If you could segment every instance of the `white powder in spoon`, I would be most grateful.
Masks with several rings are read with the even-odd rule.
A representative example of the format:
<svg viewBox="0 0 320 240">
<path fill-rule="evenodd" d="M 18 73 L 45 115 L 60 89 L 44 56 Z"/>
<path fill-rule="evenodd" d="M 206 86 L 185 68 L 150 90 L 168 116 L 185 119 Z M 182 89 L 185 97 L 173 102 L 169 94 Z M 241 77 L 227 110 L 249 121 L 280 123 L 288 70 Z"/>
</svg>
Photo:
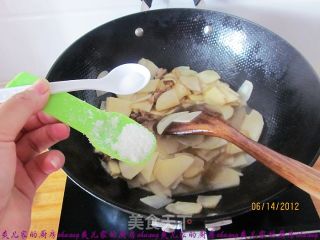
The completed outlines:
<svg viewBox="0 0 320 240">
<path fill-rule="evenodd" d="M 121 133 L 118 138 L 116 143 L 112 144 L 112 148 L 119 153 L 120 157 L 124 159 L 127 159 L 133 162 L 137 163 L 145 159 L 152 149 L 155 144 L 153 134 L 145 128 L 137 124 L 128 124 L 123 128 Z"/>
</svg>

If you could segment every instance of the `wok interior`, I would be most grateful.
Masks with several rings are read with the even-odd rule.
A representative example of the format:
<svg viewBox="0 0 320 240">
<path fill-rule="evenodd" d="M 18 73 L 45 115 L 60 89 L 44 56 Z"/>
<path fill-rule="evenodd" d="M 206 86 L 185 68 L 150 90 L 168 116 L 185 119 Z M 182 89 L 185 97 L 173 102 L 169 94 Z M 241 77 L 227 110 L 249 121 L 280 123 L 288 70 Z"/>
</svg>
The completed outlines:
<svg viewBox="0 0 320 240">
<path fill-rule="evenodd" d="M 177 66 L 186 65 L 197 71 L 208 69 L 215 69 L 225 81 L 234 89 L 238 89 L 245 79 L 252 81 L 255 88 L 248 104 L 264 116 L 265 125 L 260 142 L 281 153 L 310 165 L 319 149 L 320 133 L 320 112 L 318 106 L 320 99 L 320 86 L 317 77 L 309 65 L 297 51 L 281 38 L 265 29 L 250 22 L 223 13 L 201 10 L 173 9 L 153 11 L 131 15 L 103 25 L 85 35 L 65 51 L 56 62 L 48 74 L 48 80 L 55 81 L 82 78 L 96 78 L 100 72 L 111 69 L 123 63 L 136 62 L 143 57 L 154 61 L 157 65 L 170 70 Z M 65 170 L 72 179 L 85 189 L 102 200 L 125 210 L 148 215 L 152 214 L 160 216 L 169 213 L 162 209 L 156 210 L 141 203 L 138 199 L 151 194 L 139 189 L 128 189 L 126 182 L 120 179 L 114 179 L 106 174 L 100 165 L 99 156 L 83 135 L 73 130 L 70 138 L 54 147 L 63 151 L 66 156 Z M 243 170 L 240 186 L 209 193 L 223 195 L 222 201 L 214 211 L 218 215 L 207 217 L 213 211 L 205 209 L 193 218 L 220 219 L 247 211 L 252 201 L 263 201 L 286 189 L 290 184 L 273 173 L 259 163 L 255 163 Z M 95 91 L 78 91 L 74 95 L 98 107 L 107 95 L 98 98 Z M 183 201 L 195 201 L 197 195 L 174 198 Z M 134 32 L 139 26 L 145 31 L 142 37 L 135 36 Z M 203 30 L 206 25 L 212 26 L 213 32 L 206 34 Z"/>
</svg>

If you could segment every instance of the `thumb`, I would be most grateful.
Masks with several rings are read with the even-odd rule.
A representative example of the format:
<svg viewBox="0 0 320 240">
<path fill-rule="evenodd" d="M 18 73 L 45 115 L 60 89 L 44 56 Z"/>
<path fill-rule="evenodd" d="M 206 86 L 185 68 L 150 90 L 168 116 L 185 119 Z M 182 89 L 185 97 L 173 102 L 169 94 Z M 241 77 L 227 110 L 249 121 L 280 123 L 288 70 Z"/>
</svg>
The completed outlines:
<svg viewBox="0 0 320 240">
<path fill-rule="evenodd" d="M 16 95 L 0 106 L 0 142 L 2 141 L 7 142 L 14 141 L 16 137 L 21 130 L 24 126 L 28 119 L 35 113 L 40 111 L 44 107 L 48 100 L 49 96 L 49 85 L 48 81 L 44 80 L 40 80 L 37 82 L 27 90 L 23 92 Z"/>
</svg>

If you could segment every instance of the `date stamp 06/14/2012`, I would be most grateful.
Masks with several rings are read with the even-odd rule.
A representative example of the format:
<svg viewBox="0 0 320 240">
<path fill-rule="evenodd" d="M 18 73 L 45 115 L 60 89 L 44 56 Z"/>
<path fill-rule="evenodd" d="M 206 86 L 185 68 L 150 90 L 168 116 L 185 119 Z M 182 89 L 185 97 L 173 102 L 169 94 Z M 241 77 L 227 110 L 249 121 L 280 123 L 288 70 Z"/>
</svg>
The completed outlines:
<svg viewBox="0 0 320 240">
<path fill-rule="evenodd" d="M 251 210 L 254 211 L 299 211 L 300 209 L 300 203 L 298 202 L 252 202 L 251 205 Z"/>
</svg>

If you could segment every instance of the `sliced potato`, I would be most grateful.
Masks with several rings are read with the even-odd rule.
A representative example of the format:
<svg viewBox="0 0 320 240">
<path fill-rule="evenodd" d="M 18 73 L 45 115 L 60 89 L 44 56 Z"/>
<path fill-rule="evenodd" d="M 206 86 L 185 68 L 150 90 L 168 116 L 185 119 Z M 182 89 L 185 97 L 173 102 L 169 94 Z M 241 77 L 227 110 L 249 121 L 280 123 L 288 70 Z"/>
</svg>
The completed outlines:
<svg viewBox="0 0 320 240">
<path fill-rule="evenodd" d="M 160 196 L 166 196 L 171 197 L 171 190 L 169 188 L 165 187 L 157 181 L 154 181 L 150 183 L 147 186 L 155 195 Z"/>
<path fill-rule="evenodd" d="M 252 140 L 257 141 L 258 141 L 262 132 L 264 124 L 263 118 L 261 114 L 257 111 L 253 109 L 252 110 L 245 118 L 243 123 L 241 127 L 241 131 L 248 133 L 249 136 Z"/>
<path fill-rule="evenodd" d="M 192 91 L 195 91 L 200 92 L 201 90 L 201 88 L 199 80 L 197 77 L 198 76 L 192 75 L 181 75 L 179 79 L 182 83 L 183 84 L 189 89 Z"/>
<path fill-rule="evenodd" d="M 178 156 L 170 159 L 160 160 L 162 161 L 157 161 L 154 172 L 156 178 L 164 187 L 168 187 L 182 175 L 192 164 L 194 160 L 192 157 L 186 155 L 182 156 L 180 155 Z"/>
<path fill-rule="evenodd" d="M 169 108 L 177 106 L 180 103 L 175 90 L 173 89 L 171 89 L 161 94 L 157 100 L 156 105 L 156 109 L 157 111 L 161 111 Z"/>
<path fill-rule="evenodd" d="M 204 93 L 208 91 L 212 88 L 212 84 L 205 84 L 202 82 L 200 82 L 202 91 L 201 94 L 204 95 Z"/>
<path fill-rule="evenodd" d="M 131 189 L 135 188 L 142 187 L 140 182 L 138 178 L 134 177 L 136 178 L 134 178 L 130 180 L 126 180 L 128 185 L 128 188 Z"/>
<path fill-rule="evenodd" d="M 121 173 L 123 177 L 130 180 L 132 179 L 141 172 L 144 167 L 145 166 L 130 165 L 124 162 L 120 161 L 119 164 L 119 168 L 120 166 Z"/>
<path fill-rule="evenodd" d="M 150 72 L 151 76 L 151 79 L 154 78 L 159 68 L 151 61 L 147 59 L 143 58 L 141 58 L 138 62 L 138 64 L 145 66 Z"/>
<path fill-rule="evenodd" d="M 152 157 L 151 160 L 148 161 L 147 164 L 146 164 L 141 172 L 142 175 L 146 180 L 148 182 L 152 181 L 153 177 L 153 169 L 156 161 L 159 155 L 159 153 L 157 152 L 155 152 Z"/>
<path fill-rule="evenodd" d="M 157 125 L 157 131 L 160 136 L 165 130 L 172 122 L 176 122 L 185 123 L 190 122 L 200 115 L 201 113 L 201 111 L 192 112 L 184 111 L 182 112 L 180 112 L 172 113 L 166 116 L 159 121 Z"/>
<path fill-rule="evenodd" d="M 206 84 L 212 83 L 215 82 L 220 79 L 220 77 L 218 73 L 213 70 L 206 70 L 201 72 L 197 75 L 201 82 L 205 83 Z"/>
<path fill-rule="evenodd" d="M 127 180 L 128 186 L 130 189 L 133 188 L 141 187 L 141 188 L 145 186 L 146 186 L 146 184 L 150 183 L 156 179 L 152 179 L 152 181 L 147 181 L 141 173 L 140 173 L 132 179 L 131 180 Z M 152 190 L 147 190 L 150 191 Z"/>
<path fill-rule="evenodd" d="M 183 84 L 177 83 L 176 85 L 175 83 L 174 90 L 175 90 L 179 100 L 186 96 L 190 95 L 191 94 L 190 92 Z"/>
<path fill-rule="evenodd" d="M 139 93 L 147 93 L 154 92 L 157 88 L 159 84 L 159 81 L 161 80 L 157 79 L 153 79 L 155 80 L 150 80 L 148 84 L 141 90 L 140 89 Z"/>
<path fill-rule="evenodd" d="M 159 153 L 166 153 L 166 155 L 169 155 L 178 152 L 179 146 L 179 142 L 172 138 L 166 136 L 164 137 L 158 137 L 157 140 L 158 149 Z"/>
<path fill-rule="evenodd" d="M 174 181 L 171 185 L 170 188 L 173 190 L 177 188 L 179 184 L 183 181 L 183 177 L 180 177 Z"/>
<path fill-rule="evenodd" d="M 189 112 L 182 115 L 177 116 L 173 121 L 173 122 L 186 123 L 193 121 L 193 120 L 199 116 L 202 112 L 200 111 L 196 111 L 192 112 Z"/>
<path fill-rule="evenodd" d="M 247 80 L 245 80 L 240 87 L 237 92 L 240 96 L 242 100 L 242 101 L 246 102 L 250 99 L 253 89 L 253 85 L 251 81 Z"/>
<path fill-rule="evenodd" d="M 178 152 L 183 152 L 181 153 L 185 152 L 182 150 L 185 150 L 189 147 L 187 146 L 186 146 L 180 143 L 178 148 Z"/>
<path fill-rule="evenodd" d="M 154 104 L 148 101 L 141 101 L 143 102 L 138 102 L 131 105 L 132 109 L 141 110 L 141 111 L 150 112 L 152 108 L 153 105 Z"/>
<path fill-rule="evenodd" d="M 197 198 L 197 203 L 199 203 L 201 204 L 203 208 L 212 208 L 210 209 L 216 208 L 216 207 L 220 201 L 222 197 L 222 195 L 213 195 L 209 196 L 199 195 Z"/>
<path fill-rule="evenodd" d="M 188 113 L 187 111 L 183 111 L 183 112 L 172 113 L 172 114 L 166 116 L 159 121 L 157 125 L 157 130 L 158 134 L 160 134 L 161 135 L 164 131 L 178 116 L 183 115 Z"/>
<path fill-rule="evenodd" d="M 179 215 L 179 214 L 186 215 L 191 215 L 195 214 L 200 213 L 202 209 L 202 205 L 198 203 L 186 202 L 181 202 L 177 201 L 179 202 L 168 204 L 165 209 L 171 213 Z"/>
<path fill-rule="evenodd" d="M 231 89 L 228 84 L 217 81 L 213 87 L 205 92 L 204 94 L 205 100 L 206 103 L 210 105 L 226 105 L 224 104 L 239 105 L 240 103 L 240 98 L 239 94 Z"/>
<path fill-rule="evenodd" d="M 200 184 L 202 177 L 202 175 L 198 175 L 198 176 L 191 178 L 186 178 L 181 182 L 185 185 L 193 188 L 198 188 Z"/>
<path fill-rule="evenodd" d="M 192 147 L 200 144 L 204 141 L 205 137 L 202 135 L 184 135 L 186 136 L 176 137 L 176 138 L 178 142 L 188 147 Z"/>
<path fill-rule="evenodd" d="M 234 155 L 225 160 L 224 163 L 229 166 L 233 168 L 241 168 L 247 166 L 248 162 L 246 158 L 246 154 L 237 154 L 235 155 Z"/>
<path fill-rule="evenodd" d="M 202 95 L 198 95 L 192 94 L 193 95 L 189 95 L 188 98 L 196 104 L 200 104 L 204 102 L 204 97 Z"/>
<path fill-rule="evenodd" d="M 100 105 L 100 109 L 106 111 L 106 101 L 102 101 Z"/>
<path fill-rule="evenodd" d="M 109 168 L 109 173 L 112 177 L 119 176 L 121 172 L 119 165 L 119 161 L 118 161 L 111 159 L 107 162 L 108 170 Z"/>
<path fill-rule="evenodd" d="M 159 149 L 159 148 L 158 146 L 159 157 L 158 159 L 159 161 L 165 159 L 172 157 L 174 156 L 171 154 L 169 154 L 164 150 Z M 179 145 L 178 148 L 179 150 Z"/>
<path fill-rule="evenodd" d="M 179 107 L 177 106 L 178 107 L 174 107 L 170 109 L 168 109 L 166 110 L 166 114 L 171 114 L 176 112 Z"/>
<path fill-rule="evenodd" d="M 182 102 L 181 106 L 184 108 L 188 108 L 194 105 L 192 102 L 185 101 L 183 102 Z"/>
<path fill-rule="evenodd" d="M 193 178 L 200 174 L 204 169 L 204 161 L 201 159 L 193 155 L 194 161 L 190 167 L 183 173 L 183 177 L 186 178 Z"/>
<path fill-rule="evenodd" d="M 195 150 L 196 155 L 208 162 L 210 161 L 214 158 L 218 156 L 221 152 L 221 150 L 220 149 L 210 150 L 202 149 L 199 149 Z"/>
<path fill-rule="evenodd" d="M 206 137 L 206 139 L 200 144 L 193 147 L 195 148 L 199 148 L 203 149 L 212 150 L 219 148 L 227 144 L 227 141 L 223 139 L 216 137 Z"/>
<path fill-rule="evenodd" d="M 206 108 L 211 111 L 220 113 L 222 116 L 224 120 L 228 120 L 229 119 L 233 116 L 234 112 L 234 108 L 232 106 L 226 105 L 221 106 L 219 105 L 207 105 Z"/>
<path fill-rule="evenodd" d="M 108 162 L 106 162 L 103 160 L 101 160 L 100 163 L 101 163 L 101 167 L 109 174 L 110 174 L 111 176 L 109 167 L 107 163 Z M 117 178 L 117 176 L 113 177 L 116 178 Z"/>
<path fill-rule="evenodd" d="M 160 80 L 158 87 L 158 89 L 156 90 L 163 92 L 168 91 L 171 87 L 167 85 L 167 82 L 163 81 Z"/>
<path fill-rule="evenodd" d="M 129 116 L 132 110 L 131 106 L 131 102 L 127 100 L 122 99 L 113 97 L 108 97 L 106 101 L 106 110 L 109 112 L 118 112 L 123 114 L 127 116 Z"/>
<path fill-rule="evenodd" d="M 227 103 L 226 100 L 226 98 L 224 94 L 217 86 L 214 86 L 208 90 L 204 93 L 204 100 L 207 104 L 212 105 L 223 105 Z"/>
<path fill-rule="evenodd" d="M 117 98 L 120 99 L 121 99 L 129 101 L 134 101 L 136 97 L 136 95 L 135 94 L 125 95 L 119 95 L 118 93 Z"/>
<path fill-rule="evenodd" d="M 220 110 L 222 115 L 224 119 L 224 120 L 228 120 L 233 116 L 234 112 L 234 108 L 232 106 L 226 105 L 220 108 L 222 109 Z"/>
<path fill-rule="evenodd" d="M 172 70 L 172 74 L 173 72 L 178 78 L 181 74 L 181 72 L 184 72 L 190 70 L 190 67 L 188 66 L 178 66 L 180 67 L 176 67 Z"/>
<path fill-rule="evenodd" d="M 190 69 L 190 67 L 186 66 L 179 66 L 181 67 L 177 67 L 172 70 L 172 74 L 173 73 L 178 77 L 183 76 L 194 75 L 194 76 L 198 74 L 196 71 Z"/>
<path fill-rule="evenodd" d="M 148 185 L 144 185 L 144 186 L 139 187 L 144 190 L 152 193 L 152 192 Z M 131 181 L 132 181 L 132 180 L 131 179 Z"/>
<path fill-rule="evenodd" d="M 176 75 L 172 73 L 168 73 L 164 75 L 162 81 L 171 81 L 175 83 L 176 83 L 177 79 Z"/>
<path fill-rule="evenodd" d="M 233 187 L 240 185 L 240 177 L 241 173 L 238 172 L 231 168 L 225 167 L 222 167 L 214 169 L 214 171 L 209 177 L 209 182 L 212 189 L 214 190 Z"/>
<path fill-rule="evenodd" d="M 242 106 L 235 108 L 234 113 L 232 117 L 229 121 L 230 125 L 237 129 L 240 129 L 247 114 L 246 111 L 246 107 Z"/>
<path fill-rule="evenodd" d="M 233 158 L 233 156 L 228 155 L 224 153 L 222 153 L 212 161 L 213 163 L 214 164 L 223 165 L 224 162 L 229 158 Z"/>
<path fill-rule="evenodd" d="M 166 111 L 159 111 L 151 110 L 150 113 L 158 118 L 159 118 L 166 115 Z"/>
<path fill-rule="evenodd" d="M 240 95 L 236 92 L 231 89 L 228 84 L 224 83 L 219 81 L 218 87 L 222 92 L 225 96 L 225 103 L 240 103 Z"/>
<path fill-rule="evenodd" d="M 196 157 L 192 154 L 188 152 L 180 152 L 175 154 L 174 153 L 174 157 L 176 157 L 180 156 L 184 157 L 184 156 L 193 158 Z"/>
<path fill-rule="evenodd" d="M 244 151 L 235 145 L 231 143 L 228 143 L 226 147 L 226 153 L 231 155 L 234 154 L 242 152 L 242 151 Z"/>
<path fill-rule="evenodd" d="M 141 186 L 143 186 L 149 183 L 149 181 L 147 181 L 145 177 L 140 173 L 134 178 L 136 178 L 140 185 Z"/>
<path fill-rule="evenodd" d="M 222 158 L 221 161 L 222 165 L 229 167 L 233 167 L 232 166 L 234 162 L 234 156 L 230 156 L 226 157 L 224 156 L 223 160 Z"/>
<path fill-rule="evenodd" d="M 173 113 L 176 112 L 176 111 L 178 107 L 172 107 L 174 108 L 164 110 L 162 111 L 151 110 L 150 113 L 156 116 L 156 117 L 160 117 L 159 118 Z"/>
<path fill-rule="evenodd" d="M 157 72 L 156 73 L 155 78 L 158 79 L 162 79 L 165 74 L 167 73 L 167 69 L 163 68 L 159 68 Z"/>
<path fill-rule="evenodd" d="M 173 199 L 169 198 L 165 196 L 151 195 L 153 196 L 148 196 L 140 199 L 140 201 L 147 205 L 156 209 L 159 209 L 163 207 L 172 202 L 173 202 Z"/>
<path fill-rule="evenodd" d="M 181 184 L 179 185 L 174 189 L 172 190 L 172 194 L 175 195 L 180 195 L 188 193 L 193 190 L 189 187 L 185 185 Z"/>
<path fill-rule="evenodd" d="M 152 96 L 152 94 L 146 93 L 136 93 L 136 97 L 135 98 L 134 103 L 137 103 L 149 100 Z"/>
<path fill-rule="evenodd" d="M 191 69 L 190 70 L 182 71 L 181 70 L 181 75 L 186 76 L 194 75 L 195 77 L 198 73 L 197 72 Z"/>
</svg>

